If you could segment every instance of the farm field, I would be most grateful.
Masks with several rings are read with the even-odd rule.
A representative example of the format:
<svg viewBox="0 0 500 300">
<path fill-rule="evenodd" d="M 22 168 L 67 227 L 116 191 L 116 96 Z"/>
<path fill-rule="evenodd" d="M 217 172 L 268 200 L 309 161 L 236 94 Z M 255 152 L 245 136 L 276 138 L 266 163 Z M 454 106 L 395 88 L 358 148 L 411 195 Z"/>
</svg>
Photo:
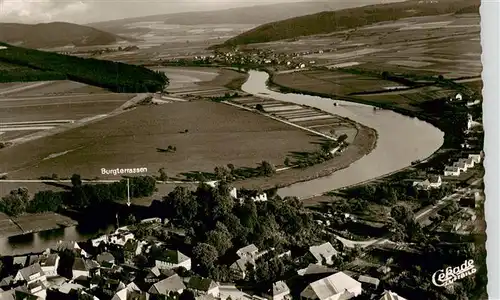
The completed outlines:
<svg viewBox="0 0 500 300">
<path fill-rule="evenodd" d="M 156 174 L 159 168 L 165 167 L 168 175 L 172 177 L 184 172 L 201 171 L 213 171 L 214 167 L 231 163 L 238 167 L 254 167 L 264 159 L 279 166 L 290 151 L 317 151 L 319 138 L 313 137 L 308 133 L 265 117 L 222 104 L 211 102 L 179 102 L 156 106 L 142 106 L 128 112 L 58 134 L 12 147 L 8 147 L 0 151 L 0 173 L 7 172 L 9 178 L 37 178 L 55 173 L 62 177 L 67 177 L 76 172 L 87 178 L 102 177 L 100 169 L 146 167 L 149 174 Z M 170 145 L 174 146 L 178 149 L 173 153 L 158 152 L 158 148 L 165 149 Z"/>
<path fill-rule="evenodd" d="M 44 130 L 49 130 L 60 126 L 106 114 L 116 109 L 135 96 L 132 94 L 100 93 L 98 94 L 92 94 L 74 95 L 68 94 L 49 96 L 50 95 L 28 96 L 22 96 L 9 94 L 8 96 L 0 97 L 0 133 L 0 141 L 7 142 Z M 35 87 L 32 92 L 37 92 Z"/>
<path fill-rule="evenodd" d="M 395 91 L 396 88 L 404 88 L 404 85 L 368 75 L 355 74 L 342 71 L 341 68 L 348 68 L 360 71 L 383 72 L 400 75 L 418 81 L 420 77 L 441 75 L 445 78 L 463 80 L 463 85 L 478 89 L 481 82 L 470 78 L 480 76 L 482 70 L 481 61 L 481 47 L 479 39 L 480 19 L 478 14 L 461 14 L 411 18 L 362 27 L 354 31 L 344 31 L 331 34 L 305 37 L 289 43 L 282 41 L 247 46 L 260 49 L 271 49 L 278 52 L 300 53 L 303 61 L 310 70 L 294 72 L 278 72 L 273 75 L 273 81 L 279 85 L 297 90 L 336 95 L 347 95 L 354 93 L 387 90 L 387 92 L 370 95 L 356 95 L 355 97 L 365 100 L 399 105 L 408 109 L 415 109 L 414 104 L 448 95 L 451 92 L 443 88 L 433 87 L 409 90 Z M 330 70 L 314 69 L 315 66 L 326 67 Z"/>
<path fill-rule="evenodd" d="M 46 82 L 42 85 L 35 88 L 29 89 L 14 93 L 13 93 L 8 96 L 25 97 L 33 96 L 50 95 L 73 94 L 92 94 L 97 93 L 101 94 L 106 93 L 112 93 L 104 89 L 98 87 L 92 86 L 77 82 L 65 80 L 59 81 L 52 81 Z M 30 84 L 38 84 L 37 82 Z M 0 93 L 1 91 L 1 85 L 0 87 Z"/>
</svg>

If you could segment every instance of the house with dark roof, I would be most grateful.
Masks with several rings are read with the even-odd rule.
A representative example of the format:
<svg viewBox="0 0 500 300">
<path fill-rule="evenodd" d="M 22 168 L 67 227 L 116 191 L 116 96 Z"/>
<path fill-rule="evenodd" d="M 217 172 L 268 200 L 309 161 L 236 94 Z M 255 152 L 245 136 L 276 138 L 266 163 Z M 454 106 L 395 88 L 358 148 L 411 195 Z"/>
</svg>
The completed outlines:
<svg viewBox="0 0 500 300">
<path fill-rule="evenodd" d="M 102 252 L 104 253 L 98 254 L 96 259 L 99 264 L 105 263 L 113 265 L 115 262 L 115 258 L 111 253 L 107 252 Z"/>
<path fill-rule="evenodd" d="M 191 258 L 190 258 L 177 250 L 164 250 L 161 256 L 155 258 L 155 266 L 161 269 L 175 269 L 183 266 L 187 270 L 191 270 Z"/>
<path fill-rule="evenodd" d="M 171 292 L 181 294 L 186 288 L 186 287 L 179 275 L 175 274 L 152 285 L 148 291 L 148 293 L 155 295 L 169 295 Z"/>
<path fill-rule="evenodd" d="M 87 277 L 91 276 L 90 275 L 91 266 L 87 263 L 87 261 L 82 258 L 75 258 L 72 268 L 72 272 L 73 274 L 72 279 L 75 279 L 81 276 Z"/>
<path fill-rule="evenodd" d="M 255 266 L 255 260 L 251 259 L 244 258 L 240 258 L 230 265 L 230 269 L 233 274 L 237 277 L 243 279 L 247 276 L 247 270 L 249 266 Z"/>
<path fill-rule="evenodd" d="M 14 281 L 25 281 L 28 285 L 31 283 L 38 281 L 44 282 L 46 281 L 46 277 L 40 265 L 41 264 L 36 263 L 34 264 L 29 266 L 21 269 L 19 270 L 14 278 Z"/>
<path fill-rule="evenodd" d="M 162 275 L 159 268 L 155 266 L 154 268 L 149 269 L 145 277 L 144 278 L 144 282 L 149 283 L 155 283 L 159 281 L 160 280 L 160 276 Z"/>
<path fill-rule="evenodd" d="M 211 295 L 214 297 L 219 297 L 219 286 L 216 282 L 211 279 L 197 276 L 192 276 L 189 280 L 187 284 L 187 288 L 193 291 L 196 296 L 205 295 Z"/>
</svg>

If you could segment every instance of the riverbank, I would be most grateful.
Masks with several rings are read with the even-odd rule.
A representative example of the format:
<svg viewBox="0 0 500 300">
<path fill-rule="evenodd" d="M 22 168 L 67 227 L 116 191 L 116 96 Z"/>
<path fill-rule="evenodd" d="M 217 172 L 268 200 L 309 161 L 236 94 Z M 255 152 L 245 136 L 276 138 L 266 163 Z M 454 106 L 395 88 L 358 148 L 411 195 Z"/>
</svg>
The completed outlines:
<svg viewBox="0 0 500 300">
<path fill-rule="evenodd" d="M 232 183 L 236 188 L 259 189 L 282 188 L 298 183 L 312 180 L 331 175 L 337 171 L 348 167 L 354 162 L 360 159 L 371 152 L 377 146 L 377 134 L 375 130 L 363 125 L 356 123 L 357 132 L 352 143 L 347 147 L 345 151 L 338 156 L 319 164 L 314 165 L 306 168 L 291 168 L 283 172 L 276 173 L 271 177 L 262 177 L 252 178 Z"/>
<path fill-rule="evenodd" d="M 68 217 L 52 212 L 45 212 L 47 213 L 26 214 L 16 217 L 10 217 L 3 213 L 0 213 L 0 238 L 5 238 L 23 235 L 33 233 L 73 226 L 77 226 L 78 222 Z"/>
</svg>

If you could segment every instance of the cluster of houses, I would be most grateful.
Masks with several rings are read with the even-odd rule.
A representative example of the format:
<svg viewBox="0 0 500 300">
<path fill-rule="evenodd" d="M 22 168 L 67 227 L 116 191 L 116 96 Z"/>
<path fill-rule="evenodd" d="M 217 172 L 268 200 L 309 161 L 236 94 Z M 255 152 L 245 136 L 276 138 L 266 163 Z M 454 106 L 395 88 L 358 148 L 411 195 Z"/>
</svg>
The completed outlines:
<svg viewBox="0 0 500 300">
<path fill-rule="evenodd" d="M 110 234 L 82 243 L 61 241 L 56 245 L 39 255 L 30 255 L 13 258 L 13 265 L 17 266 L 12 274 L 0 281 L 0 300 L 29 299 L 75 299 L 79 295 L 85 294 L 91 300 L 145 300 L 180 295 L 187 291 L 197 300 L 255 299 L 284 300 L 292 299 L 292 292 L 286 282 L 282 280 L 273 283 L 264 294 L 252 295 L 239 289 L 233 283 L 222 283 L 193 274 L 191 258 L 177 249 L 167 249 L 164 243 L 156 239 L 138 239 L 125 226 Z M 327 266 L 334 264 L 335 258 L 340 253 L 327 241 L 326 243 L 311 246 L 307 255 L 311 262 L 308 267 L 297 271 L 297 276 L 301 276 L 307 285 L 300 293 L 300 298 L 314 300 L 353 299 L 364 292 L 377 290 L 380 280 L 366 275 L 355 276 L 346 271 L 337 272 Z M 254 265 L 268 253 L 274 249 L 260 251 L 253 243 L 237 250 L 235 254 L 238 258 L 230 265 L 230 269 L 241 281 L 248 276 L 248 268 Z M 388 290 L 374 294 L 372 299 L 405 299 Z M 137 258 L 140 255 L 154 259 L 154 264 L 139 266 Z M 72 264 L 64 267 L 63 260 L 67 261 L 68 250 L 75 256 Z M 291 251 L 273 255 L 280 257 L 291 256 Z M 63 276 L 61 269 L 70 269 L 70 275 Z M 162 220 L 150 219 L 145 223 L 156 223 Z M 310 275 L 316 276 L 314 280 L 310 280 Z"/>
<path fill-rule="evenodd" d="M 474 167 L 475 165 L 480 163 L 482 159 L 482 153 L 478 154 L 469 154 L 467 158 L 461 158 L 454 162 L 450 165 L 446 166 L 444 170 L 444 176 L 452 176 L 456 177 L 460 176 L 461 173 L 465 172 L 469 169 Z"/>
</svg>

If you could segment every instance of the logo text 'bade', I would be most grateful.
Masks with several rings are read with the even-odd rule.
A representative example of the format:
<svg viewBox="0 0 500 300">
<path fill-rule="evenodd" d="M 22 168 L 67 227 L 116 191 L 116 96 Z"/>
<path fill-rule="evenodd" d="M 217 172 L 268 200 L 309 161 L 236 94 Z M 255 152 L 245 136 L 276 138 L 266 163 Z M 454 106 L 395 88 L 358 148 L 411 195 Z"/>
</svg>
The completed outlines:
<svg viewBox="0 0 500 300">
<path fill-rule="evenodd" d="M 143 173 L 147 173 L 147 168 L 143 167 L 139 168 L 128 168 L 122 169 L 124 168 L 109 169 L 101 168 L 101 174 L 104 175 L 116 175 L 114 176 L 121 174 L 132 174 Z"/>
<path fill-rule="evenodd" d="M 474 260 L 470 259 L 465 261 L 462 265 L 455 267 L 447 267 L 446 269 L 442 269 L 435 272 L 432 277 L 432 283 L 437 286 L 446 286 L 451 284 L 456 281 L 476 273 L 476 269 L 474 265 Z"/>
</svg>

